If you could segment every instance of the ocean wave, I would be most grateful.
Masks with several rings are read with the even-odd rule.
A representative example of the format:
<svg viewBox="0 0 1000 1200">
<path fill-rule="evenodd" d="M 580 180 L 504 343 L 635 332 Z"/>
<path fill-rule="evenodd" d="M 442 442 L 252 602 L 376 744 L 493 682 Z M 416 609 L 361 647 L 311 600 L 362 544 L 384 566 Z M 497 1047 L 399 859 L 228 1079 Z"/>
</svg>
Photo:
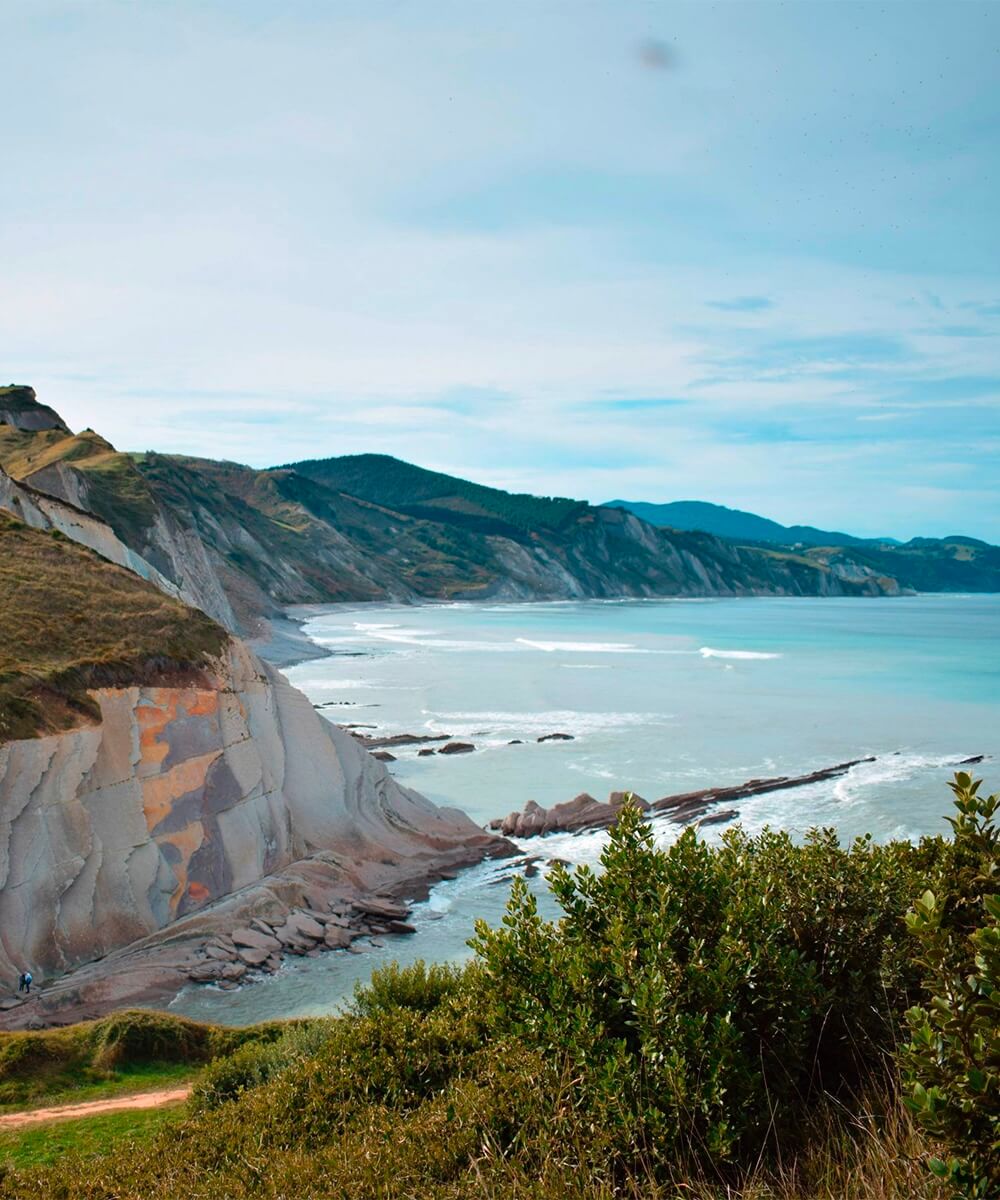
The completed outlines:
<svg viewBox="0 0 1000 1200">
<path fill-rule="evenodd" d="M 708 659 L 761 660 L 777 659 L 783 657 L 782 653 L 741 650 L 722 650 L 704 646 L 697 651 L 703 658 Z"/>
<path fill-rule="evenodd" d="M 852 805 L 868 798 L 867 794 L 872 788 L 904 782 L 929 769 L 939 769 L 959 766 L 967 754 L 932 755 L 912 752 L 900 752 L 894 754 L 877 757 L 874 762 L 858 764 L 835 782 L 832 791 L 833 798 L 842 804 Z"/>
<path fill-rule="evenodd" d="M 425 727 L 432 732 L 447 732 L 457 736 L 484 736 L 501 732 L 512 735 L 542 735 L 554 732 L 566 732 L 578 737 L 605 730 L 614 730 L 659 724 L 668 725 L 673 719 L 671 715 L 660 712 L 592 712 L 569 710 L 557 710 L 541 712 L 465 711 L 431 713 L 425 710 Z"/>
<path fill-rule="evenodd" d="M 549 653 L 557 651 L 571 653 L 627 653 L 644 654 L 650 652 L 628 643 L 592 642 L 560 641 L 540 641 L 524 638 L 516 638 L 516 643 Z"/>
<path fill-rule="evenodd" d="M 308 695 L 313 691 L 334 691 L 360 689 L 367 689 L 374 686 L 368 682 L 356 679 L 309 679 L 303 680 L 293 677 L 294 686 Z"/>
</svg>

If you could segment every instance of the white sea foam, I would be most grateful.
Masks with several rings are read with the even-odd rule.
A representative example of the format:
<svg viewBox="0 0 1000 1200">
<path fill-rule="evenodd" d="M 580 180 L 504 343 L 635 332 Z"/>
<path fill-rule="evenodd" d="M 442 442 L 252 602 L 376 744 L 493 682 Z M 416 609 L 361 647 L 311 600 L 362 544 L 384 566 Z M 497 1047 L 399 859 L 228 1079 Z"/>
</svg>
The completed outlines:
<svg viewBox="0 0 1000 1200">
<path fill-rule="evenodd" d="M 370 688 L 372 685 L 362 680 L 352 679 L 308 679 L 302 680 L 294 677 L 294 686 L 308 695 L 314 691 L 334 691 Z"/>
<path fill-rule="evenodd" d="M 782 654 L 774 652 L 765 652 L 742 650 L 722 650 L 704 646 L 698 651 L 704 659 L 763 660 L 782 658 Z"/>
<path fill-rule="evenodd" d="M 434 732 L 447 732 L 459 736 L 482 736 L 486 733 L 533 736 L 556 732 L 566 732 L 578 737 L 604 730 L 618 730 L 643 726 L 671 724 L 671 714 L 647 712 L 590 712 L 566 710 L 539 712 L 467 711 L 428 713 L 425 728 Z"/>
<path fill-rule="evenodd" d="M 929 769 L 937 769 L 958 766 L 965 754 L 933 755 L 910 752 L 901 752 L 878 757 L 872 762 L 863 762 L 851 768 L 847 774 L 837 779 L 833 787 L 833 798 L 843 804 L 851 805 L 866 799 L 873 788 L 877 789 L 888 784 L 903 782 Z"/>
<path fill-rule="evenodd" d="M 524 638 L 516 638 L 516 643 L 549 653 L 553 652 L 582 653 L 629 653 L 642 654 L 650 652 L 628 643 L 562 641 L 540 641 Z"/>
</svg>

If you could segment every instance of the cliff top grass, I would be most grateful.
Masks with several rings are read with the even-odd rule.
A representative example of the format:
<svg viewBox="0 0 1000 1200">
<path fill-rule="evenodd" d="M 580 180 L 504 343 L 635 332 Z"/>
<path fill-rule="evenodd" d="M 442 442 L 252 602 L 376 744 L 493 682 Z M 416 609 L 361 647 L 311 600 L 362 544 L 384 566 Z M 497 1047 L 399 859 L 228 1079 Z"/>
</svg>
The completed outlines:
<svg viewBox="0 0 1000 1200">
<path fill-rule="evenodd" d="M 75 435 L 63 429 L 26 430 L 0 422 L 0 464 L 13 478 L 31 483 L 35 474 L 64 463 L 78 473 L 87 497 L 86 507 L 112 527 L 127 544 L 141 548 L 146 532 L 156 519 L 156 504 L 148 485 L 131 456 L 118 451 L 100 435 L 89 429 Z"/>
<path fill-rule="evenodd" d="M 123 686 L 171 679 L 209 665 L 225 646 L 228 635 L 207 616 L 158 591 L 154 586 L 57 533 L 34 530 L 4 513 L 0 515 L 0 743 L 64 730 L 99 718 L 99 710 L 87 690 L 99 686 Z"/>
<path fill-rule="evenodd" d="M 0 1113 L 63 1103 L 78 1103 L 175 1084 L 191 1078 L 216 1057 L 229 1054 L 248 1043 L 267 1045 L 303 1023 L 271 1021 L 244 1028 L 229 1028 L 156 1011 L 124 1010 L 104 1018 L 41 1031 L 0 1032 Z"/>
</svg>

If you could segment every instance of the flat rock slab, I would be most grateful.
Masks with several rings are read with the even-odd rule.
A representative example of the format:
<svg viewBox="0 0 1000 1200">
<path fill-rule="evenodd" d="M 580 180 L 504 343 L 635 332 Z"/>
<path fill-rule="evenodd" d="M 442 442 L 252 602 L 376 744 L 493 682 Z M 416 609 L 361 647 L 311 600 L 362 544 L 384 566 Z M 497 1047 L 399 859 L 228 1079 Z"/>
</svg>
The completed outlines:
<svg viewBox="0 0 1000 1200">
<path fill-rule="evenodd" d="M 263 933 L 256 929 L 247 927 L 235 930 L 232 935 L 232 939 L 237 948 L 244 947 L 270 951 L 279 949 L 280 944 L 277 938 Z"/>
<path fill-rule="evenodd" d="M 238 951 L 239 957 L 243 964 L 254 966 L 262 965 L 269 958 L 271 951 L 266 948 L 262 948 L 246 946 L 241 946 Z M 223 968 L 223 977 L 233 977 L 226 974 L 229 968 L 238 964 L 226 964 Z"/>
<path fill-rule="evenodd" d="M 354 902 L 354 909 L 363 914 L 388 920 L 401 920 L 409 914 L 409 908 L 386 900 L 366 899 Z"/>
<path fill-rule="evenodd" d="M 282 930 L 303 938 L 315 940 L 323 939 L 324 931 L 324 925 L 304 913 L 294 913 L 288 919 Z"/>
<path fill-rule="evenodd" d="M 233 961 L 236 957 L 236 952 L 234 947 L 228 947 L 215 943 L 208 943 L 205 947 L 205 953 L 211 958 L 223 961 Z"/>
<path fill-rule="evenodd" d="M 352 936 L 347 930 L 336 928 L 328 928 L 324 939 L 326 946 L 331 949 L 348 948 L 351 944 L 353 940 Z"/>
</svg>

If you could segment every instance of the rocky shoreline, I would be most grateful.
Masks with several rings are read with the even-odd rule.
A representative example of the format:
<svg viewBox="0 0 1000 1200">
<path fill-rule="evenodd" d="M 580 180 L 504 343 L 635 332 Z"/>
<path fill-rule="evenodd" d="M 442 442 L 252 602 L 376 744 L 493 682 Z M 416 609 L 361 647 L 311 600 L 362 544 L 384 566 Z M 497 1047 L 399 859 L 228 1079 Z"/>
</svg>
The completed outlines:
<svg viewBox="0 0 1000 1200">
<path fill-rule="evenodd" d="M 556 833 L 578 833 L 609 828 L 615 824 L 626 800 L 630 798 L 642 811 L 653 815 L 666 814 L 672 823 L 706 825 L 726 823 L 740 817 L 739 809 L 718 809 L 723 803 L 778 791 L 797 788 L 843 776 L 855 766 L 876 761 L 874 755 L 833 765 L 797 776 L 782 776 L 749 780 L 737 785 L 705 789 L 672 795 L 650 802 L 632 792 L 616 791 L 611 793 L 607 802 L 599 801 L 588 793 L 582 793 L 571 800 L 547 809 L 530 800 L 524 809 L 490 821 L 487 828 L 504 836 L 524 839 Z M 973 755 L 956 765 L 964 765 L 982 762 L 984 755 Z"/>
<path fill-rule="evenodd" d="M 26 998 L 13 994 L 0 1003 L 0 1030 L 37 1029 L 95 1019 L 125 1007 L 164 1007 L 191 983 L 229 990 L 248 985 L 278 970 L 287 956 L 316 956 L 324 952 L 357 953 L 379 946 L 382 938 L 411 935 L 416 929 L 405 920 L 414 904 L 426 899 L 433 885 L 487 859 L 515 857 L 522 853 L 513 843 L 482 832 L 455 844 L 432 847 L 405 862 L 379 862 L 322 851 L 180 920 L 150 936 L 58 977 Z"/>
</svg>

